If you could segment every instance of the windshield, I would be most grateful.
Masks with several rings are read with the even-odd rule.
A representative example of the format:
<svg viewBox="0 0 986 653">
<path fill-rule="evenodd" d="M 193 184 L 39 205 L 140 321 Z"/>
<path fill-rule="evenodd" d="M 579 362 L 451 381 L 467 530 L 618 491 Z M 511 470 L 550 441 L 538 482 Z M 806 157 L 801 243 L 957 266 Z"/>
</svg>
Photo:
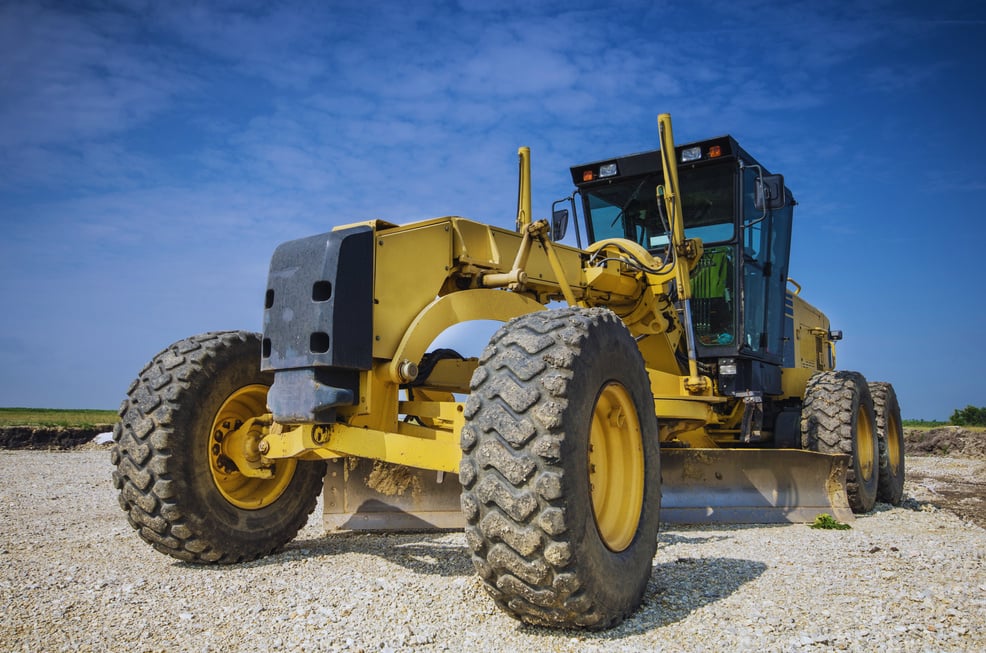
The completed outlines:
<svg viewBox="0 0 986 653">
<path fill-rule="evenodd" d="M 663 174 L 657 173 L 641 177 L 590 190 L 586 192 L 593 241 L 609 238 L 624 238 L 632 240 L 649 249 L 664 248 L 669 241 L 666 220 L 658 210 L 656 188 L 663 183 Z M 682 211 L 684 217 L 686 238 L 700 238 L 704 243 L 727 242 L 734 238 L 734 167 L 726 165 L 679 169 L 679 183 L 683 197 Z"/>
</svg>

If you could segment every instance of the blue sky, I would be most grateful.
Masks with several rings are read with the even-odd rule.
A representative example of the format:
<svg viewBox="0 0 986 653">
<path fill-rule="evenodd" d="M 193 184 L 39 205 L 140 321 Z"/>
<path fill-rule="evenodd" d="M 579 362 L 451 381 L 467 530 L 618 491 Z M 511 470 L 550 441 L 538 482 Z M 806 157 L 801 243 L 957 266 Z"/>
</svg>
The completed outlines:
<svg viewBox="0 0 986 653">
<path fill-rule="evenodd" d="M 986 4 L 971 2 L 558 2 L 461 0 L 442 2 L 7 2 L 0 4 L 0 277 L 0 406 L 115 408 L 144 362 L 172 341 L 210 329 L 260 329 L 267 265 L 276 244 L 370 217 L 404 222 L 454 213 L 510 228 L 516 207 L 516 148 L 532 147 L 535 218 L 547 216 L 552 201 L 571 193 L 568 165 L 656 148 L 656 113 L 672 112 L 678 142 L 730 133 L 771 170 L 783 173 L 797 200 L 791 273 L 804 287 L 803 296 L 827 313 L 846 338 L 839 347 L 839 366 L 896 384 L 905 418 L 945 419 L 957 407 L 986 405 L 986 295 L 982 286 L 986 225 L 986 132 L 981 118 L 986 97 Z"/>
</svg>

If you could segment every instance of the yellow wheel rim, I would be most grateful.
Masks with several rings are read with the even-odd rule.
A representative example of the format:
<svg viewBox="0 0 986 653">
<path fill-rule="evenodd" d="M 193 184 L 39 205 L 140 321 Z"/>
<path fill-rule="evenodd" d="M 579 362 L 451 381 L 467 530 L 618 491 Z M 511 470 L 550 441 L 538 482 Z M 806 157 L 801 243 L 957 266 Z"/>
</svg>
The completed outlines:
<svg viewBox="0 0 986 653">
<path fill-rule="evenodd" d="M 900 439 L 901 427 L 897 419 L 897 414 L 888 414 L 885 421 L 887 448 L 890 469 L 895 476 L 901 461 Z"/>
<path fill-rule="evenodd" d="M 861 408 L 858 413 L 857 424 L 857 456 L 859 463 L 859 469 L 864 481 L 868 481 L 874 476 L 875 466 L 874 452 L 876 443 L 873 427 L 868 412 Z"/>
<path fill-rule="evenodd" d="M 270 505 L 280 497 L 292 479 L 297 464 L 295 460 L 279 460 L 273 467 L 272 478 L 261 478 L 248 476 L 240 472 L 232 461 L 228 448 L 234 446 L 256 448 L 264 434 L 258 429 L 252 430 L 246 439 L 228 437 L 250 419 L 266 413 L 267 385 L 255 384 L 238 389 L 227 399 L 216 413 L 207 443 L 209 464 L 214 483 L 225 499 L 239 508 L 251 510 L 260 509 Z"/>
<path fill-rule="evenodd" d="M 588 456 L 590 489 L 593 512 L 598 531 L 605 545 L 614 552 L 622 551 L 630 545 L 637 531 L 643 505 L 644 487 L 644 459 L 641 427 L 632 399 L 623 385 L 612 381 L 604 387 L 597 398 L 592 417 Z"/>
</svg>

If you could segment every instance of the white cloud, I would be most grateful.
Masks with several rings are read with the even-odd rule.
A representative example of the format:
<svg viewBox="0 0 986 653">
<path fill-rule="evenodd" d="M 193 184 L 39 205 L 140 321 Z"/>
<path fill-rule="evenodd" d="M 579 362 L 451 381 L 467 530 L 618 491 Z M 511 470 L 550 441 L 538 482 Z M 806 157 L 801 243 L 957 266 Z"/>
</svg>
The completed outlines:
<svg viewBox="0 0 986 653">
<path fill-rule="evenodd" d="M 277 87 L 306 88 L 325 73 L 327 62 L 318 52 L 323 43 L 322 30 L 332 31 L 334 10 L 315 4 L 273 4 L 265 2 L 243 3 L 235 2 L 221 3 L 174 2 L 154 4 L 149 14 L 156 27 L 163 30 L 183 44 L 201 54 L 206 54 L 242 74 L 261 78 Z"/>
<path fill-rule="evenodd" d="M 4 74 L 0 82 L 0 144 L 4 149 L 27 145 L 48 145 L 102 138 L 123 132 L 145 121 L 168 105 L 177 94 L 189 88 L 189 79 L 162 60 L 155 46 L 138 46 L 134 29 L 109 30 L 92 16 L 57 12 L 38 6 L 6 3 L 0 9 L 0 60 L 4 60 Z"/>
</svg>

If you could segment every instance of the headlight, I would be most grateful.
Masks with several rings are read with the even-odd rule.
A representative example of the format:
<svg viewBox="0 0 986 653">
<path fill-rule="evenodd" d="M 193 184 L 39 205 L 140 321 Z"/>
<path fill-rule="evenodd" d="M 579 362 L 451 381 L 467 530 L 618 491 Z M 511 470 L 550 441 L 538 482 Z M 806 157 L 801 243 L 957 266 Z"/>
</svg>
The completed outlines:
<svg viewBox="0 0 986 653">
<path fill-rule="evenodd" d="M 611 163 L 600 166 L 599 171 L 599 177 L 603 178 L 615 176 L 618 174 L 618 169 L 616 163 Z"/>
<path fill-rule="evenodd" d="M 697 160 L 701 159 L 701 147 L 692 147 L 682 150 L 681 156 L 681 160 L 683 163 Z"/>
</svg>

